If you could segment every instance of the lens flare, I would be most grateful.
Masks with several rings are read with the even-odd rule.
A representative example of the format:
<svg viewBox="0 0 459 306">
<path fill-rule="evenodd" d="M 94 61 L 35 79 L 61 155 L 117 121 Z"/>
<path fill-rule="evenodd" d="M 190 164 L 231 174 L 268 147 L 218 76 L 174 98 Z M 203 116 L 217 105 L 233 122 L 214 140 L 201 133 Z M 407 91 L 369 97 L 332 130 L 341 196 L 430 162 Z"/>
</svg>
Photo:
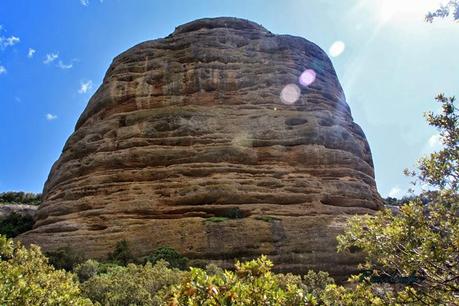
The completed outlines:
<svg viewBox="0 0 459 306">
<path fill-rule="evenodd" d="M 301 92 L 300 88 L 295 84 L 287 84 L 282 90 L 280 95 L 281 101 L 285 104 L 289 105 L 293 104 L 299 99 Z"/>
<path fill-rule="evenodd" d="M 335 41 L 331 46 L 329 49 L 329 53 L 331 57 L 337 57 L 343 53 L 345 49 L 345 45 L 344 42 L 340 41 Z"/>
<path fill-rule="evenodd" d="M 299 82 L 302 86 L 306 87 L 310 85 L 315 81 L 316 77 L 316 73 L 315 71 L 311 69 L 307 69 L 301 74 L 299 78 Z"/>
</svg>

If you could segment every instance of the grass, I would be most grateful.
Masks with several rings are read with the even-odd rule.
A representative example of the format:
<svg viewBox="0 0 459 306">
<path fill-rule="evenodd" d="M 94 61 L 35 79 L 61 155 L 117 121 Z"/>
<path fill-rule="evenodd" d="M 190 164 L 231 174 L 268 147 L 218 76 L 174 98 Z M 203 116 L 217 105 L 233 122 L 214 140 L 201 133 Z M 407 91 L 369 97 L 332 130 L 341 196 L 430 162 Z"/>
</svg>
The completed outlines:
<svg viewBox="0 0 459 306">
<path fill-rule="evenodd" d="M 225 221 L 229 219 L 230 218 L 224 217 L 219 217 L 213 216 L 215 217 L 210 217 L 205 219 L 206 222 L 212 222 L 217 223 Z"/>
</svg>

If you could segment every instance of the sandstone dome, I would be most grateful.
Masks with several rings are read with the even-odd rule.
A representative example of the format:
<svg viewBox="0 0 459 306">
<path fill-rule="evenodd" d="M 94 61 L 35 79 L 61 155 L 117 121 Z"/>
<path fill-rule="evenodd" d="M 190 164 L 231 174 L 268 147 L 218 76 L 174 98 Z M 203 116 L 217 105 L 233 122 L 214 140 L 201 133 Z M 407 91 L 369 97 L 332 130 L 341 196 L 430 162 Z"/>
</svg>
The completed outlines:
<svg viewBox="0 0 459 306">
<path fill-rule="evenodd" d="M 335 238 L 350 215 L 372 213 L 381 207 L 381 200 L 376 188 L 371 151 L 362 129 L 355 123 L 330 59 L 318 46 L 302 38 L 288 35 L 275 35 L 256 23 L 236 18 L 211 18 L 197 20 L 180 26 L 168 37 L 140 43 L 116 57 L 107 72 L 101 85 L 89 102 L 50 173 L 43 192 L 43 204 L 39 207 L 34 228 L 20 237 L 24 242 L 38 244 L 48 251 L 65 245 L 83 252 L 88 257 L 105 258 L 119 240 L 127 240 L 136 256 L 145 256 L 161 245 L 173 247 L 196 264 L 212 262 L 228 267 L 236 259 L 246 259 L 265 254 L 273 260 L 278 270 L 302 273 L 310 269 L 328 270 L 334 275 L 344 275 L 353 270 L 358 259 L 356 254 L 337 254 Z M 309 84 L 299 84 L 299 76 L 306 70 L 311 72 Z"/>
</svg>

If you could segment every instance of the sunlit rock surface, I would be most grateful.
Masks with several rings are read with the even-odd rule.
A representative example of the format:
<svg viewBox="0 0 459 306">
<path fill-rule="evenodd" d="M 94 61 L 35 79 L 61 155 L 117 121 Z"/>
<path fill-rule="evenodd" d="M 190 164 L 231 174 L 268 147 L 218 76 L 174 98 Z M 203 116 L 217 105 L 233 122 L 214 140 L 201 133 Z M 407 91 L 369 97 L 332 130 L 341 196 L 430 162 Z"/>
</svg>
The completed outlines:
<svg viewBox="0 0 459 306">
<path fill-rule="evenodd" d="M 127 239 L 136 255 L 145 255 L 159 246 L 171 246 L 198 264 L 209 261 L 226 266 L 232 265 L 235 258 L 244 259 L 264 254 L 269 255 L 280 270 L 301 273 L 311 269 L 329 270 L 335 275 L 344 275 L 355 269 L 356 254 L 336 254 L 336 237 L 349 215 L 371 213 L 382 205 L 375 184 L 371 152 L 363 131 L 354 121 L 329 57 L 318 46 L 300 37 L 273 34 L 258 24 L 235 18 L 200 19 L 180 26 L 168 37 L 141 43 L 115 58 L 100 87 L 91 99 L 53 168 L 44 188 L 44 202 L 38 210 L 34 230 L 22 236 L 22 241 L 37 243 L 47 250 L 67 245 L 82 251 L 89 257 L 104 258 L 119 240 Z M 217 223 L 208 218 L 216 216 L 229 218 Z"/>
</svg>

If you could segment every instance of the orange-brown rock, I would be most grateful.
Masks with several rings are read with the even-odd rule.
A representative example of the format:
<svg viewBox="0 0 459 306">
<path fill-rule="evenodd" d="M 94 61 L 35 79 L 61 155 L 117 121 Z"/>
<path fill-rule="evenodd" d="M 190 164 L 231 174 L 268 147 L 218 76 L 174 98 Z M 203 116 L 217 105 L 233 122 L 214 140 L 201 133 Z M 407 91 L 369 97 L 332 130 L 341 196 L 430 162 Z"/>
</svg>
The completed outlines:
<svg viewBox="0 0 459 306">
<path fill-rule="evenodd" d="M 180 26 L 168 37 L 139 44 L 115 58 L 100 87 L 91 99 L 53 168 L 44 188 L 44 201 L 37 213 L 34 229 L 20 238 L 27 243 L 37 243 L 47 250 L 67 245 L 85 252 L 88 257 L 104 258 L 119 240 L 127 239 L 136 255 L 144 256 L 159 246 L 171 246 L 197 263 L 207 261 L 228 265 L 236 258 L 243 259 L 265 254 L 270 256 L 280 270 L 300 273 L 312 268 L 331 271 L 335 275 L 343 275 L 354 269 L 356 254 L 337 255 L 335 238 L 349 215 L 371 213 L 380 207 L 381 201 L 376 189 L 371 152 L 364 134 L 353 119 L 331 61 L 319 47 L 303 38 L 286 35 L 275 35 L 254 22 L 232 18 L 200 19 Z M 301 90 L 299 98 L 294 104 L 284 104 L 279 96 L 286 84 L 297 84 Z M 298 84 L 298 78 L 305 69 L 315 70 L 316 80 L 306 88 Z M 225 217 L 221 223 L 210 217 Z M 296 93 L 287 92 L 290 100 Z"/>
</svg>

